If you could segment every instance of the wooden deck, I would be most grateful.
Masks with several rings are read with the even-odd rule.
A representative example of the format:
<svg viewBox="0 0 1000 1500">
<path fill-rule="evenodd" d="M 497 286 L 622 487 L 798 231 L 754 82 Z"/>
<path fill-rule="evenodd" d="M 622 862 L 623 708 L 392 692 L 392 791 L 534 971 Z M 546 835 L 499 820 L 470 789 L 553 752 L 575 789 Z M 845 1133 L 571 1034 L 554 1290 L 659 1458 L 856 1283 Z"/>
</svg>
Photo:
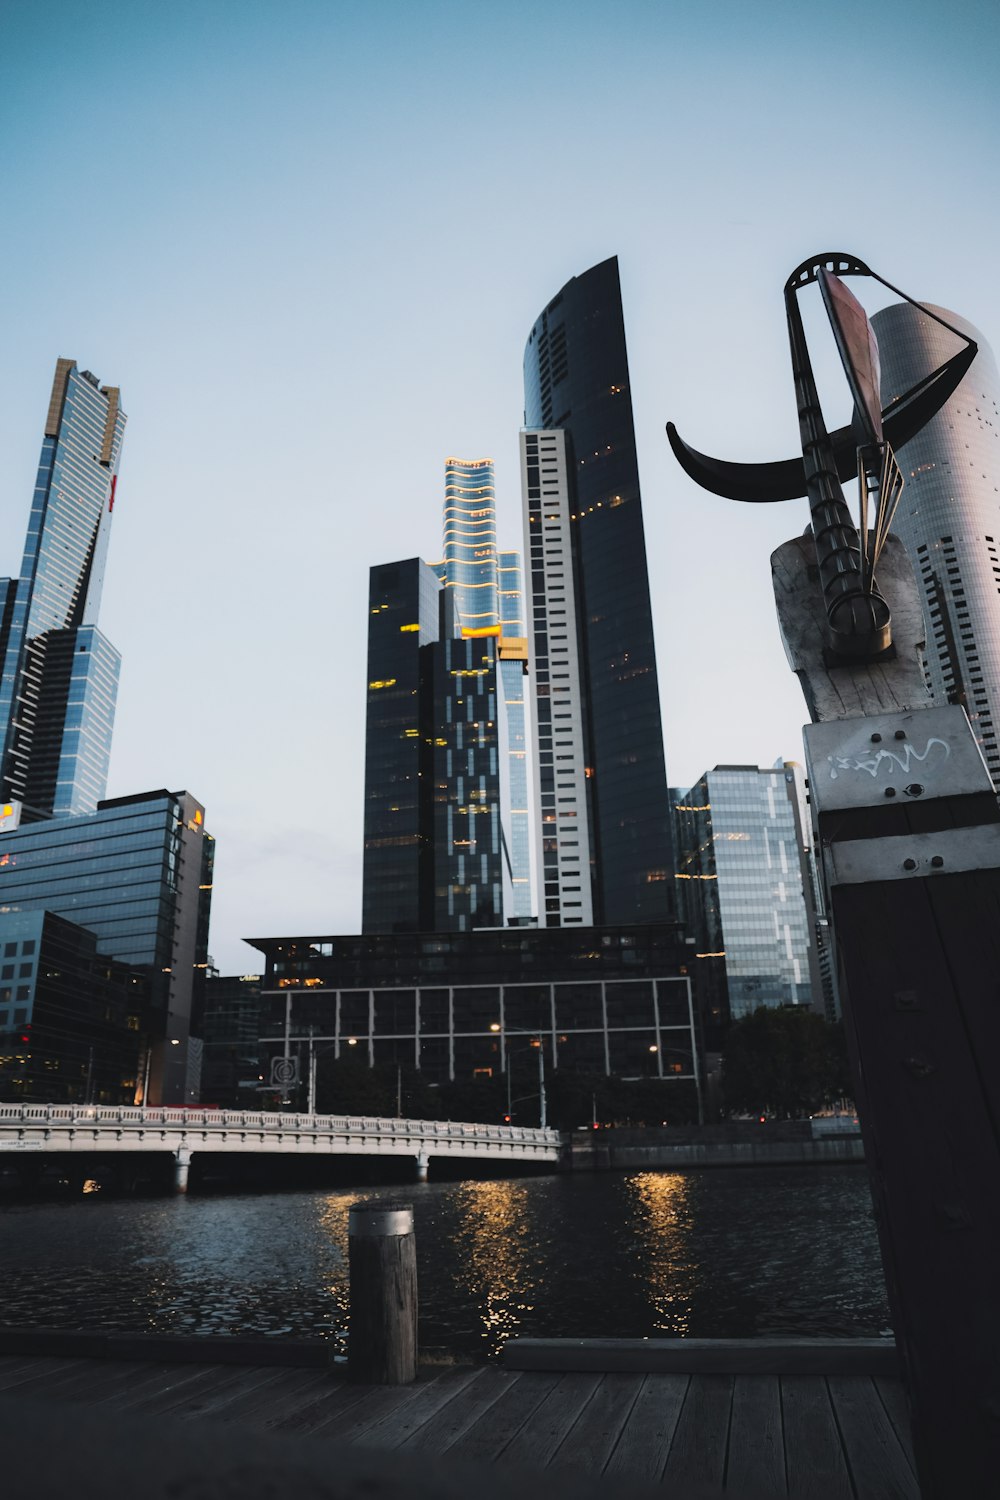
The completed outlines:
<svg viewBox="0 0 1000 1500">
<path fill-rule="evenodd" d="M 312 1462 L 332 1444 L 407 1458 L 407 1472 L 421 1474 L 424 1462 L 480 1471 L 493 1479 L 479 1494 L 493 1493 L 500 1470 L 521 1470 L 518 1496 L 589 1494 L 597 1477 L 607 1496 L 665 1494 L 676 1500 L 786 1496 L 828 1500 L 918 1500 L 903 1393 L 898 1380 L 886 1376 L 568 1373 L 459 1366 L 424 1371 L 414 1386 L 393 1388 L 352 1386 L 325 1369 L 0 1355 L 0 1413 L 13 1423 L 20 1409 L 60 1410 L 60 1429 L 75 1406 L 86 1430 L 102 1431 L 112 1422 L 113 1446 L 140 1432 L 199 1430 L 234 1451 L 253 1434 L 284 1434 Z M 411 1494 L 445 1494 L 425 1480 Z M 547 1470 L 544 1486 L 531 1478 Z"/>
</svg>

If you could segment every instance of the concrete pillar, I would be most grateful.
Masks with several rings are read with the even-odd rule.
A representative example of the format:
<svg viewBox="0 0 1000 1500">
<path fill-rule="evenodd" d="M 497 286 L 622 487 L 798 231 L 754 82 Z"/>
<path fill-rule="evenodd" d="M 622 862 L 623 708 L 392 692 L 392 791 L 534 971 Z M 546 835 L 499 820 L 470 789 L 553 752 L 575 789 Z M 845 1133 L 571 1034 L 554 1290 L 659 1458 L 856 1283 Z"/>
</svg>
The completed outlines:
<svg viewBox="0 0 1000 1500">
<path fill-rule="evenodd" d="M 425 1182 L 428 1180 L 429 1158 L 427 1151 L 420 1151 L 417 1156 L 416 1161 L 418 1182 Z"/>
<path fill-rule="evenodd" d="M 185 1193 L 188 1188 L 189 1171 L 192 1155 L 191 1149 L 186 1147 L 179 1147 L 174 1154 L 174 1189 L 176 1193 Z"/>
</svg>

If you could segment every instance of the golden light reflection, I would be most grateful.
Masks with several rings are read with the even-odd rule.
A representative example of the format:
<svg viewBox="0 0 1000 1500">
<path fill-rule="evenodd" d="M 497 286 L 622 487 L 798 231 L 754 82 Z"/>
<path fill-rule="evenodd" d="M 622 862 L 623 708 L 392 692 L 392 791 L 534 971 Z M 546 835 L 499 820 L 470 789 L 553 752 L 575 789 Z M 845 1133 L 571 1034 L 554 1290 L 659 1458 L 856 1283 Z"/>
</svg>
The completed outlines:
<svg viewBox="0 0 1000 1500">
<path fill-rule="evenodd" d="M 531 1250 L 530 1198 L 527 1184 L 516 1181 L 471 1181 L 463 1184 L 457 1198 L 458 1247 L 462 1282 L 468 1289 L 470 1306 L 478 1308 L 483 1327 L 482 1336 L 491 1354 L 519 1331 L 526 1315 L 534 1312 L 538 1293 L 544 1291 L 537 1254 Z"/>
<path fill-rule="evenodd" d="M 637 1249 L 645 1263 L 647 1293 L 654 1316 L 653 1325 L 657 1331 L 677 1336 L 690 1335 L 692 1308 L 698 1282 L 698 1268 L 691 1255 L 691 1227 L 693 1208 L 691 1201 L 691 1180 L 686 1174 L 649 1172 L 626 1177 L 625 1186 L 633 1210 Z"/>
</svg>

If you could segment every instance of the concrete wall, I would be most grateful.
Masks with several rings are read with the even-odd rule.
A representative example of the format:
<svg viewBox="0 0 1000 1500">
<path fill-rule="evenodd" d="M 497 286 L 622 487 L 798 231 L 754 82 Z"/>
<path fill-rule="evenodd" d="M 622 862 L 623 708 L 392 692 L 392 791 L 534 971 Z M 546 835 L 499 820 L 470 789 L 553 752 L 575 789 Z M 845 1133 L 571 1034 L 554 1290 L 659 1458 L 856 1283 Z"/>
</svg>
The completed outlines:
<svg viewBox="0 0 1000 1500">
<path fill-rule="evenodd" d="M 765 1122 L 738 1121 L 700 1127 L 653 1127 L 642 1129 L 614 1129 L 574 1133 L 564 1163 L 569 1170 L 680 1170 L 718 1166 L 750 1166 L 863 1162 L 864 1152 L 860 1133 L 815 1138 L 812 1121 Z"/>
</svg>

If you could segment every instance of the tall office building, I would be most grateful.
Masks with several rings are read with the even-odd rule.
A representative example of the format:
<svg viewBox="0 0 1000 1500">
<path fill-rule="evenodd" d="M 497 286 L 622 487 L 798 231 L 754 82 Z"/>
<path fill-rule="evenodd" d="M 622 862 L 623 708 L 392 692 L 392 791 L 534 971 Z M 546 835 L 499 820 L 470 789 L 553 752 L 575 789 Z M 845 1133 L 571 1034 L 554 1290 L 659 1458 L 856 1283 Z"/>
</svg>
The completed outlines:
<svg viewBox="0 0 1000 1500">
<path fill-rule="evenodd" d="M 502 862 L 497 691 L 497 637 L 489 633 L 463 636 L 455 610 L 455 592 L 442 586 L 433 568 L 416 558 L 373 568 L 370 573 L 362 932 L 460 931 L 502 923 Z"/>
<path fill-rule="evenodd" d="M 694 938 L 695 987 L 708 1047 L 717 1047 L 726 1021 L 741 1019 L 758 1008 L 803 1005 L 826 1011 L 816 943 L 820 924 L 814 901 L 815 884 L 810 862 L 811 835 L 804 820 L 805 797 L 801 768 L 790 761 L 765 770 L 752 766 L 717 766 L 674 802 L 681 912 Z"/>
<path fill-rule="evenodd" d="M 491 459 L 469 460 L 446 458 L 442 561 L 432 565 L 443 585 L 452 592 L 461 635 L 471 638 L 492 637 L 496 639 L 500 766 L 501 834 L 506 846 L 505 915 L 523 920 L 532 916 L 531 862 L 524 682 L 527 650 L 519 553 L 497 551 L 494 465 Z"/>
<path fill-rule="evenodd" d="M 958 703 L 964 706 L 996 787 L 1000 792 L 1000 489 L 1000 379 L 992 352 L 974 326 L 947 310 L 926 303 L 927 311 L 902 303 L 875 314 L 872 319 L 880 351 L 882 403 L 885 408 L 957 351 L 961 342 L 928 312 L 955 326 L 979 344 L 978 355 L 956 391 L 940 411 L 896 454 L 906 482 L 892 528 L 904 543 L 920 580 L 926 627 L 925 670 L 934 701 Z"/>
<path fill-rule="evenodd" d="M 214 841 L 204 828 L 204 808 L 189 793 L 161 790 L 105 801 L 93 814 L 48 819 L 0 833 L 0 920 L 12 913 L 50 911 L 87 930 L 96 940 L 96 951 L 148 975 L 147 1057 L 141 1094 L 155 1104 L 182 1105 L 198 1097 L 191 1067 L 192 1021 L 198 1019 L 206 971 Z"/>
<path fill-rule="evenodd" d="M 673 911 L 673 857 L 643 524 L 617 259 L 611 258 L 567 283 L 538 318 L 528 340 L 524 360 L 526 437 L 535 437 L 540 460 L 543 433 L 557 431 L 564 435 L 569 542 L 552 540 L 563 552 L 562 580 L 573 581 L 573 606 L 564 595 L 553 618 L 552 573 L 539 566 L 549 544 L 542 480 L 556 477 L 556 465 L 531 464 L 523 451 L 526 552 L 530 558 L 528 595 L 535 638 L 535 702 L 540 726 L 555 698 L 542 689 L 556 687 L 554 663 L 539 651 L 560 635 L 575 642 L 588 823 L 592 918 L 597 924 L 668 921 Z M 554 926 L 563 920 L 567 893 L 546 869 L 539 918 Z M 541 819 L 559 807 L 559 787 L 541 785 Z"/>
<path fill-rule="evenodd" d="M 94 811 L 105 790 L 121 657 L 96 626 L 125 420 L 117 387 L 103 387 L 89 371 L 80 371 L 71 359 L 57 361 L 20 576 L 0 582 L 0 801 L 22 803 L 24 819 Z"/>
</svg>

